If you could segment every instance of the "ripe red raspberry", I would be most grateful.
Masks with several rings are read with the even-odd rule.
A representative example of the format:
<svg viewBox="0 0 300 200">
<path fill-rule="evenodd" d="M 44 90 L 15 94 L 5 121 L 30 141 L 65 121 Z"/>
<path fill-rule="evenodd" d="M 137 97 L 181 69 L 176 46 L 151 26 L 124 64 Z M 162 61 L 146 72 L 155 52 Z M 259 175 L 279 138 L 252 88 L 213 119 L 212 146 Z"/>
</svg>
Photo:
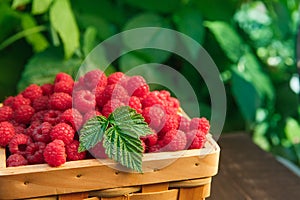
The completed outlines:
<svg viewBox="0 0 300 200">
<path fill-rule="evenodd" d="M 161 132 L 165 133 L 169 131 L 174 129 L 175 131 L 178 127 L 178 115 L 176 114 L 168 114 L 170 115 L 166 115 L 165 122 L 161 130 Z"/>
<path fill-rule="evenodd" d="M 9 150 L 11 153 L 12 154 L 19 154 L 24 156 L 26 153 L 26 149 L 27 147 L 32 141 L 30 137 L 24 134 L 15 134 L 13 138 L 10 141 L 8 145 L 9 146 Z"/>
<path fill-rule="evenodd" d="M 190 124 L 190 120 L 187 118 L 183 116 L 179 116 L 178 119 L 178 125 L 179 123 L 178 129 L 181 130 L 186 133 L 190 130 L 189 128 Z"/>
<path fill-rule="evenodd" d="M 204 117 L 200 117 L 202 118 L 193 118 L 190 123 L 190 130 L 199 130 L 203 132 L 204 134 L 208 134 L 210 128 L 210 124 L 208 120 Z"/>
<path fill-rule="evenodd" d="M 121 106 L 124 106 L 125 104 L 117 99 L 112 99 L 114 100 L 109 100 L 103 107 L 102 111 L 100 112 L 106 117 L 107 117 L 117 108 Z"/>
<path fill-rule="evenodd" d="M 48 84 L 44 84 L 41 86 L 42 92 L 43 90 L 43 95 L 45 96 L 49 96 L 53 94 L 54 90 L 54 85 L 49 83 Z"/>
<path fill-rule="evenodd" d="M 107 83 L 109 85 L 116 84 L 120 82 L 123 77 L 125 77 L 125 74 L 122 72 L 115 72 L 108 76 Z"/>
<path fill-rule="evenodd" d="M 130 107 L 136 110 L 138 112 L 136 113 L 140 113 L 141 114 L 143 110 L 142 111 L 142 106 L 141 102 L 139 98 L 135 96 L 131 96 L 129 99 L 129 103 L 128 103 Z"/>
<path fill-rule="evenodd" d="M 48 144 L 47 145 L 44 150 L 43 157 L 44 155 L 44 160 L 51 166 L 56 167 L 61 165 L 65 163 L 66 161 L 65 143 L 61 140 L 56 139 Z"/>
<path fill-rule="evenodd" d="M 73 93 L 78 91 L 81 90 L 85 90 L 89 88 L 86 88 L 84 81 L 84 77 L 79 77 L 77 81 L 75 83 L 74 81 Z"/>
<path fill-rule="evenodd" d="M 52 140 L 58 139 L 63 141 L 65 144 L 69 144 L 73 139 L 75 134 L 75 130 L 69 125 L 65 123 L 58 123 L 58 124 L 54 126 L 50 132 L 50 136 Z"/>
<path fill-rule="evenodd" d="M 18 154 L 13 154 L 11 155 L 7 158 L 6 163 L 7 167 L 13 167 L 27 165 L 28 163 L 28 162 L 22 155 Z"/>
<path fill-rule="evenodd" d="M 14 125 L 15 133 L 18 134 L 25 134 L 26 129 L 24 129 L 26 128 L 20 125 L 16 125 L 15 127 Z"/>
<path fill-rule="evenodd" d="M 60 116 L 60 122 L 63 122 L 68 124 L 72 126 L 74 130 L 79 130 L 82 124 L 83 118 L 81 114 L 77 109 L 73 108 L 72 108 L 63 112 Z"/>
<path fill-rule="evenodd" d="M 95 158 L 99 159 L 103 159 L 108 158 L 108 157 L 105 152 L 105 147 L 104 149 L 103 144 L 102 142 L 98 142 L 94 147 L 88 150 L 91 155 Z"/>
<path fill-rule="evenodd" d="M 32 121 L 29 127 L 25 130 L 25 134 L 31 137 L 34 131 L 42 122 L 40 121 Z"/>
<path fill-rule="evenodd" d="M 96 110 L 94 111 L 90 111 L 88 112 L 84 115 L 82 124 L 85 124 L 90 118 L 94 118 L 93 117 L 102 115 L 101 112 L 100 112 Z"/>
<path fill-rule="evenodd" d="M 3 102 L 3 105 L 6 106 L 12 107 L 13 101 L 14 101 L 14 97 L 12 96 L 7 97 Z"/>
<path fill-rule="evenodd" d="M 38 97 L 34 100 L 33 101 L 32 106 L 35 110 L 35 112 L 37 112 L 43 110 L 47 110 L 48 108 L 49 97 L 47 96 L 41 96 L 39 97 Z"/>
<path fill-rule="evenodd" d="M 43 91 L 42 91 L 41 87 L 35 84 L 33 84 L 29 85 L 21 94 L 23 95 L 23 97 L 30 99 L 31 102 L 35 101 L 33 100 L 43 95 Z"/>
<path fill-rule="evenodd" d="M 0 122 L 0 146 L 5 147 L 14 136 L 16 134 L 15 131 L 14 127 L 10 122 L 4 121 L 5 122 Z"/>
<path fill-rule="evenodd" d="M 69 94 L 60 92 L 61 93 L 54 93 L 50 96 L 49 103 L 49 108 L 55 110 L 59 110 L 63 111 L 68 109 L 72 107 L 72 98 Z"/>
<path fill-rule="evenodd" d="M 26 159 L 28 160 L 29 164 L 41 164 L 45 162 L 44 159 L 44 155 L 43 157 L 44 150 L 46 146 L 47 145 L 43 142 L 34 142 L 29 144 L 26 149 Z"/>
<path fill-rule="evenodd" d="M 113 85 L 107 85 L 107 86 L 104 90 L 104 91 L 98 94 L 96 94 L 96 100 L 97 104 L 99 107 L 103 107 L 109 100 L 113 100 L 116 99 L 120 101 L 124 102 L 128 99 L 128 95 L 126 90 L 120 85 L 119 84 L 115 84 Z"/>
<path fill-rule="evenodd" d="M 185 133 L 179 130 L 169 130 L 164 136 L 161 141 L 161 144 L 164 150 L 169 151 L 173 151 L 184 150 L 186 146 L 187 142 L 187 139 Z"/>
<path fill-rule="evenodd" d="M 54 86 L 54 92 L 58 93 L 59 92 L 68 93 L 66 94 L 72 95 L 74 85 L 74 81 L 73 80 L 71 81 L 61 81 L 57 82 Z"/>
<path fill-rule="evenodd" d="M 44 116 L 46 112 L 47 114 L 48 110 L 43 110 L 41 111 L 34 112 L 36 113 L 32 116 L 31 121 L 31 122 L 38 121 L 43 122 L 44 120 Z"/>
<path fill-rule="evenodd" d="M 31 119 L 35 112 L 34 108 L 33 108 L 29 105 L 23 105 L 21 106 L 20 106 L 15 110 L 14 115 L 14 120 L 19 123 L 28 124 L 30 123 Z"/>
<path fill-rule="evenodd" d="M 150 153 L 159 152 L 161 151 L 161 148 L 159 144 L 155 144 L 155 145 L 148 147 L 146 152 Z"/>
<path fill-rule="evenodd" d="M 199 149 L 203 147 L 205 143 L 206 139 L 205 133 L 204 133 L 200 130 L 193 130 L 191 131 L 190 131 L 186 134 L 187 138 L 187 148 L 190 149 Z"/>
<path fill-rule="evenodd" d="M 30 99 L 28 99 L 22 96 L 24 95 L 20 94 L 16 96 L 15 96 L 13 101 L 12 106 L 13 109 L 17 109 L 19 107 L 23 105 L 30 105 L 31 103 Z"/>
<path fill-rule="evenodd" d="M 158 132 L 161 130 L 165 123 L 166 119 L 166 114 L 163 107 L 160 105 L 154 105 L 156 106 L 148 107 L 144 108 L 142 114 L 142 115 L 145 119 L 149 126 L 157 132 Z"/>
<path fill-rule="evenodd" d="M 141 141 L 142 139 L 147 147 L 148 148 L 153 146 L 157 144 L 158 138 L 158 137 L 157 133 L 152 133 L 154 134 L 151 134 L 141 138 Z"/>
<path fill-rule="evenodd" d="M 36 127 L 33 131 L 31 135 L 31 137 L 32 137 L 34 141 L 39 142 L 49 143 L 51 141 L 50 132 L 52 128 L 52 125 L 48 122 L 43 122 L 43 123 Z"/>
<path fill-rule="evenodd" d="M 141 76 L 133 76 L 131 77 L 130 77 L 127 83 L 126 90 L 127 90 L 129 95 L 132 96 L 136 96 L 140 98 L 144 98 L 149 92 L 149 86 L 146 82 L 144 78 Z"/>
<path fill-rule="evenodd" d="M 153 92 L 149 92 L 146 96 L 147 97 L 143 98 L 142 102 L 143 108 L 150 107 L 156 105 L 163 105 L 163 103 L 162 99 L 158 96 L 159 92 L 157 91 L 151 91 Z"/>
<path fill-rule="evenodd" d="M 62 72 L 61 72 L 57 74 L 55 78 L 54 83 L 55 84 L 62 81 L 71 82 L 73 81 L 73 79 L 69 74 Z"/>
<path fill-rule="evenodd" d="M 4 107 L 0 107 L 0 122 L 5 121 L 10 121 L 13 117 L 13 111 L 11 107 L 7 106 L 2 106 Z"/>
<path fill-rule="evenodd" d="M 44 120 L 45 122 L 49 122 L 50 124 L 54 126 L 55 125 L 58 123 L 59 123 L 60 119 L 60 114 L 61 116 L 62 112 L 58 110 L 50 110 L 44 114 Z"/>
<path fill-rule="evenodd" d="M 86 156 L 86 151 L 79 153 L 78 154 L 79 141 L 75 140 L 74 139 L 71 143 L 67 144 L 65 148 L 66 148 L 67 159 L 68 161 L 83 160 Z"/>
<path fill-rule="evenodd" d="M 103 71 L 102 71 L 98 69 L 87 72 L 84 76 L 84 82 L 87 89 L 93 90 L 97 87 L 105 87 L 107 84 L 107 78 Z"/>
<path fill-rule="evenodd" d="M 91 110 L 95 110 L 96 103 L 95 99 L 95 95 L 91 92 L 88 90 L 82 90 L 75 92 L 73 95 L 74 108 L 75 108 L 82 113 L 85 113 Z"/>
</svg>

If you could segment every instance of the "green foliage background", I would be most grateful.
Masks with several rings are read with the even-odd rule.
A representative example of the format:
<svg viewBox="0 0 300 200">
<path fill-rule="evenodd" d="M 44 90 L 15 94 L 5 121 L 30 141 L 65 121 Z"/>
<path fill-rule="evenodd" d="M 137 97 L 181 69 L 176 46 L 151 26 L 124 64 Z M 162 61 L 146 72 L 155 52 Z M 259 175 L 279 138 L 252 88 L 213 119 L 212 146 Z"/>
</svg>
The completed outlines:
<svg viewBox="0 0 300 200">
<path fill-rule="evenodd" d="M 299 22 L 299 0 L 238 1 L 234 0 L 121 0 L 0 0 L 0 102 L 9 95 L 13 95 L 22 90 L 30 83 L 36 83 L 40 84 L 52 81 L 57 72 L 62 71 L 75 75 L 77 68 L 86 56 L 98 43 L 115 34 L 128 29 L 147 26 L 165 27 L 177 30 L 191 37 L 201 44 L 209 53 L 220 70 L 222 79 L 226 87 L 227 99 L 227 114 L 224 132 L 247 130 L 252 136 L 254 141 L 265 150 L 286 158 L 300 166 L 300 145 L 299 100 L 297 94 L 291 90 L 290 81 L 297 73 L 295 57 L 297 27 Z M 108 73 L 115 71 L 126 71 L 137 65 L 150 62 L 158 62 L 172 66 L 188 78 L 198 96 L 200 107 L 203 115 L 210 117 L 210 107 L 209 94 L 201 77 L 196 75 L 191 66 L 183 60 L 167 52 L 148 50 L 142 50 L 126 54 L 112 64 Z"/>
</svg>

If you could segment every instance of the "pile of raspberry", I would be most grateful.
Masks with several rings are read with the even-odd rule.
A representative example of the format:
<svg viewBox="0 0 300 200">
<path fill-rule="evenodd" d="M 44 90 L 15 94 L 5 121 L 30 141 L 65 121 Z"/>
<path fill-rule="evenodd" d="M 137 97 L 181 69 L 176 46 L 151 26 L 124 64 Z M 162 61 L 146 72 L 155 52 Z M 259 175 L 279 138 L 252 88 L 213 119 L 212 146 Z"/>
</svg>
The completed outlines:
<svg viewBox="0 0 300 200">
<path fill-rule="evenodd" d="M 87 120 L 97 115 L 101 115 L 108 117 L 117 107 L 127 105 L 134 109 L 144 117 L 149 126 L 154 133 L 141 138 L 145 153 L 168 151 L 175 151 L 187 149 L 198 149 L 203 147 L 210 127 L 209 121 L 205 117 L 189 119 L 179 113 L 180 105 L 179 100 L 171 96 L 169 92 L 165 90 L 159 91 L 150 91 L 150 87 L 142 76 L 128 76 L 121 72 L 115 72 L 108 76 L 100 70 L 96 69 L 85 74 L 76 81 L 69 75 L 62 72 L 57 74 L 53 83 L 41 85 L 31 84 L 23 91 L 15 96 L 11 96 L 5 99 L 0 110 L 0 146 L 8 149 L 7 167 L 35 164 L 47 163 L 51 166 L 59 166 L 68 161 L 80 160 L 90 156 L 90 152 L 84 152 L 78 153 L 78 133 Z"/>
</svg>

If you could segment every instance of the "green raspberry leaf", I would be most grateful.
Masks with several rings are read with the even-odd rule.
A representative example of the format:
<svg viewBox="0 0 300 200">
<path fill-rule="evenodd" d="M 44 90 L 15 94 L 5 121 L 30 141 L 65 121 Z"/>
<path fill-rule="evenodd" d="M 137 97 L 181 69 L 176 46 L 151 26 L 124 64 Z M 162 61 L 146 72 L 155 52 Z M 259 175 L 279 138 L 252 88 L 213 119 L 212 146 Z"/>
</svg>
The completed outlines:
<svg viewBox="0 0 300 200">
<path fill-rule="evenodd" d="M 143 147 L 141 141 L 138 137 L 133 136 L 129 134 L 124 133 L 124 130 L 121 129 L 117 126 L 112 126 L 105 133 L 103 145 L 106 150 L 105 152 L 108 156 L 110 158 L 124 166 L 138 172 L 142 172 L 142 159 Z"/>
<path fill-rule="evenodd" d="M 148 125 L 145 121 L 142 115 L 137 113 L 135 109 L 133 109 L 128 106 L 121 106 L 116 109 L 113 113 L 112 112 L 108 118 L 110 122 L 110 123 L 116 126 L 120 129 L 121 129 L 123 134 L 130 135 L 128 136 L 133 137 L 140 138 L 141 136 L 145 136 L 149 134 L 152 134 L 152 132 Z"/>
<path fill-rule="evenodd" d="M 97 116 L 88 120 L 80 131 L 79 141 L 80 143 L 78 150 L 78 152 L 82 152 L 89 149 L 93 147 L 99 142 L 103 139 L 103 136 L 107 128 L 109 123 L 107 119 L 103 116 Z"/>
</svg>

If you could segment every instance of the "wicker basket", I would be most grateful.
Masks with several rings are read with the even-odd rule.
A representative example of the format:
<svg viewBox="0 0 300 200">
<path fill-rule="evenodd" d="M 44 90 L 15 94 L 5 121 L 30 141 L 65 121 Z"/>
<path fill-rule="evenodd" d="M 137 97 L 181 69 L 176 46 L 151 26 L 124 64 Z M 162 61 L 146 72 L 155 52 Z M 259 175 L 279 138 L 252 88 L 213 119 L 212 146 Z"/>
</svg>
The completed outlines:
<svg viewBox="0 0 300 200">
<path fill-rule="evenodd" d="M 204 199 L 210 195 L 210 187 L 212 176 L 217 175 L 219 158 L 220 148 L 209 134 L 204 149 L 177 151 L 179 152 L 171 152 L 153 153 L 145 154 L 143 158 L 143 174 L 122 172 L 115 169 L 116 163 L 107 159 L 104 165 L 100 160 L 93 159 L 74 161 L 70 161 L 59 167 L 50 167 L 46 164 L 42 164 L 14 167 L 6 167 L 6 154 L 4 148 L 0 148 L 0 199 L 22 199 L 26 198 L 41 199 L 68 199 L 73 200 L 80 199 L 97 200 L 95 199 L 108 200 L 119 200 L 123 199 L 132 200 L 194 200 Z M 164 165 L 167 161 L 169 165 L 160 169 L 158 166 Z"/>
</svg>

